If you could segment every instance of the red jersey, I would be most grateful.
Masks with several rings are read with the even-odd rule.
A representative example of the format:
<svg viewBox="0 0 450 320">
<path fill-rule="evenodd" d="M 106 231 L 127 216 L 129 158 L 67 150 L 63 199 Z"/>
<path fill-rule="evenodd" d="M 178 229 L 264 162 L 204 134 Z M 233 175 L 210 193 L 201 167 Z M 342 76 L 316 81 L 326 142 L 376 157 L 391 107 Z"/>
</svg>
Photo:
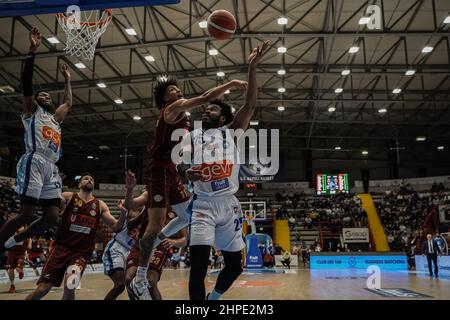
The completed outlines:
<svg viewBox="0 0 450 320">
<path fill-rule="evenodd" d="M 72 197 L 65 209 L 61 217 L 61 221 L 56 234 L 55 245 L 62 245 L 82 254 L 90 255 L 95 247 L 95 241 L 96 233 L 101 215 L 100 210 L 100 204 L 99 200 L 95 198 L 87 202 L 85 202 L 79 197 L 77 193 L 73 193 Z"/>
<path fill-rule="evenodd" d="M 148 215 L 147 208 L 145 208 L 145 210 L 143 214 L 142 213 L 143 217 L 142 216 L 141 220 L 140 228 L 138 234 L 138 239 L 141 239 L 147 227 L 148 223 Z M 169 217 L 169 211 L 170 213 L 169 209 L 166 214 L 165 222 L 164 222 L 163 226 L 167 225 L 173 218 Z M 139 244 L 138 240 L 136 243 Z"/>
<path fill-rule="evenodd" d="M 161 109 L 156 125 L 155 139 L 153 143 L 149 149 L 150 166 L 154 164 L 159 165 L 167 165 L 175 167 L 171 159 L 171 154 L 173 147 L 180 142 L 178 141 L 172 141 L 171 138 L 173 132 L 178 129 L 187 129 L 187 117 L 184 112 L 180 114 L 174 123 L 170 124 L 166 122 L 164 115 L 167 105 Z"/>
</svg>

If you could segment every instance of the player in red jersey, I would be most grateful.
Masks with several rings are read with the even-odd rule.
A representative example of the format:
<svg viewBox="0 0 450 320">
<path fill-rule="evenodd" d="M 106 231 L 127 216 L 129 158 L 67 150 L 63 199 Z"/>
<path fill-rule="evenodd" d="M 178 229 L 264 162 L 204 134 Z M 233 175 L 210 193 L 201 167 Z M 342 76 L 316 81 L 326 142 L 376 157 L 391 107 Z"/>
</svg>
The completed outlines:
<svg viewBox="0 0 450 320">
<path fill-rule="evenodd" d="M 73 300 L 75 297 L 75 292 L 87 263 L 90 258 L 95 245 L 95 237 L 100 219 L 115 232 L 120 230 L 127 216 L 123 212 L 117 220 L 112 216 L 107 205 L 102 200 L 95 198 L 93 194 L 94 184 L 94 180 L 91 174 L 83 174 L 80 181 L 78 193 L 65 192 L 62 194 L 65 205 L 61 215 L 61 220 L 56 235 L 54 247 L 47 260 L 42 272 L 41 276 L 37 282 L 38 286 L 35 291 L 28 296 L 26 300 L 40 299 L 46 295 L 53 286 L 60 286 L 65 276 L 64 294 L 62 298 L 65 300 Z"/>
<path fill-rule="evenodd" d="M 185 112 L 214 100 L 223 95 L 225 91 L 237 87 L 245 90 L 248 82 L 237 80 L 233 80 L 225 84 L 209 90 L 202 95 L 191 99 L 185 99 L 175 78 L 171 77 L 165 77 L 158 80 L 154 90 L 154 94 L 157 107 L 161 110 L 157 122 L 154 142 L 149 150 L 150 160 L 144 175 L 145 184 L 148 191 L 148 223 L 140 242 L 140 249 L 139 266 L 135 277 L 130 285 L 132 291 L 143 300 L 151 299 L 149 285 L 147 281 L 147 271 L 150 257 L 154 243 L 162 228 L 167 207 L 171 206 L 177 214 L 186 211 L 188 200 L 187 193 L 181 181 L 171 157 L 172 148 L 180 141 L 172 141 L 172 133 L 179 129 L 187 128 L 187 119 Z"/>
<path fill-rule="evenodd" d="M 24 270 L 23 272 L 24 266 L 25 254 L 27 249 L 31 244 L 31 239 L 28 240 L 10 249 L 7 253 L 7 262 L 6 267 L 10 282 L 10 286 L 9 293 L 15 293 L 16 291 L 14 280 L 15 278 L 15 271 L 16 269 L 19 275 L 19 279 L 23 279 L 24 275 Z M 16 234 L 24 230 L 26 228 L 22 227 L 16 232 Z"/>
<path fill-rule="evenodd" d="M 158 244 L 153 252 L 147 273 L 147 280 L 150 286 L 149 291 L 152 299 L 161 301 L 162 297 L 157 285 L 161 276 L 162 270 L 168 258 L 168 249 L 175 246 L 180 248 L 187 244 L 187 233 L 186 228 L 178 229 L 172 239 L 166 238 L 158 240 Z M 134 220 L 139 222 L 140 228 L 136 234 L 140 240 L 148 224 L 148 220 L 147 209 L 145 205 L 148 201 L 149 194 L 146 190 L 136 198 L 132 198 L 132 193 L 127 192 L 127 198 L 123 201 L 127 208 L 131 211 L 142 208 L 140 217 Z M 129 297 L 133 300 L 139 300 L 143 298 L 135 294 L 131 288 L 131 284 L 136 275 L 137 270 L 139 263 L 140 249 L 138 240 L 133 245 L 127 258 L 126 267 L 126 285 Z M 126 177 L 126 185 L 127 189 L 134 190 L 135 184 L 134 174 L 128 170 Z M 175 215 L 171 212 L 167 213 L 164 225 L 168 225 L 170 221 L 175 220 Z"/>
<path fill-rule="evenodd" d="M 150 292 L 152 300 L 162 300 L 162 296 L 157 285 L 158 281 L 160 280 L 163 269 L 169 257 L 169 249 L 172 247 L 176 247 L 181 248 L 187 244 L 187 234 L 186 227 L 170 238 L 165 238 L 155 249 L 151 257 L 147 273 L 147 279 L 150 285 Z M 126 283 L 130 300 L 139 300 L 140 296 L 135 296 L 133 292 L 128 288 L 136 275 L 139 261 L 140 250 L 138 241 L 137 243 L 136 241 L 127 258 L 126 267 Z M 148 215 L 143 214 L 139 235 L 141 236 L 145 230 L 148 222 Z M 164 225 L 165 225 L 175 217 L 175 213 L 168 211 Z M 145 190 L 143 197 L 147 197 L 148 193 Z"/>
</svg>

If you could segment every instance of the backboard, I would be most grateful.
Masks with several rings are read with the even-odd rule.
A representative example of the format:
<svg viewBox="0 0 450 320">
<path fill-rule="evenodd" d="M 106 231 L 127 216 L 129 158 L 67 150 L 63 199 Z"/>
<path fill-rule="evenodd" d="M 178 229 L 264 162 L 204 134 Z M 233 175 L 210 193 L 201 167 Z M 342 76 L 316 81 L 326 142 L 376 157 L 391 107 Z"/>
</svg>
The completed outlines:
<svg viewBox="0 0 450 320">
<path fill-rule="evenodd" d="M 20 16 L 57 13 L 62 13 L 66 12 L 66 8 L 71 5 L 78 5 L 81 11 L 86 10 L 98 10 L 110 8 L 117 8 L 134 7 L 147 6 L 164 5 L 177 4 L 181 0 L 133 0 L 129 1 L 125 0 L 0 0 L 0 16 Z"/>
</svg>

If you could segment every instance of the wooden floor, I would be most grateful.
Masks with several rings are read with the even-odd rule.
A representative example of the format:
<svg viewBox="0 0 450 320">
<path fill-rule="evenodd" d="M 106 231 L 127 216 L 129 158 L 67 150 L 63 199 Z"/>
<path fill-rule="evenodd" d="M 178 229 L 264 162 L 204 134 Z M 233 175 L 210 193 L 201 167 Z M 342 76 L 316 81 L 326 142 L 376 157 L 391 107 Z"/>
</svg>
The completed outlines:
<svg viewBox="0 0 450 320">
<path fill-rule="evenodd" d="M 316 271 L 312 272 L 308 269 L 292 269 L 291 273 L 267 274 L 243 274 L 223 297 L 223 299 L 250 299 L 272 300 L 276 299 L 301 300 L 334 299 L 393 299 L 383 297 L 366 290 L 366 280 L 368 275 L 362 272 L 350 271 Z M 383 272 L 382 277 L 381 288 L 403 288 L 431 296 L 423 299 L 450 299 L 450 279 L 436 279 L 410 272 Z M 185 269 L 173 270 L 169 269 L 164 271 L 160 284 L 160 289 L 164 299 L 188 299 L 187 282 L 189 271 Z M 76 295 L 77 299 L 97 300 L 102 299 L 113 283 L 105 276 L 101 274 L 83 276 L 81 289 L 77 290 Z M 36 287 L 34 281 L 16 282 L 17 293 L 13 294 L 7 293 L 8 285 L 0 283 L 0 300 L 22 300 Z M 44 299 L 60 299 L 63 291 L 59 288 L 54 288 Z M 217 274 L 212 274 L 207 277 L 207 292 L 212 291 Z M 129 299 L 124 292 L 119 299 Z"/>
</svg>

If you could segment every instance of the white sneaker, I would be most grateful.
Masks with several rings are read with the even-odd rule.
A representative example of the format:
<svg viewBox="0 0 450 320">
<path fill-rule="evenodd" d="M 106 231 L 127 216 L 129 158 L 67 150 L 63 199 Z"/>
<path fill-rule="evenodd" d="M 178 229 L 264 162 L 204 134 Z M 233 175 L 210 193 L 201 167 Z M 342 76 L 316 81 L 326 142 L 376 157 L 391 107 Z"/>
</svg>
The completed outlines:
<svg viewBox="0 0 450 320">
<path fill-rule="evenodd" d="M 141 282 L 137 282 L 135 277 L 133 279 L 128 288 L 127 287 L 128 290 L 135 299 L 136 300 L 152 300 L 152 298 L 150 294 L 150 290 L 151 286 L 150 285 L 147 281 Z"/>
</svg>

